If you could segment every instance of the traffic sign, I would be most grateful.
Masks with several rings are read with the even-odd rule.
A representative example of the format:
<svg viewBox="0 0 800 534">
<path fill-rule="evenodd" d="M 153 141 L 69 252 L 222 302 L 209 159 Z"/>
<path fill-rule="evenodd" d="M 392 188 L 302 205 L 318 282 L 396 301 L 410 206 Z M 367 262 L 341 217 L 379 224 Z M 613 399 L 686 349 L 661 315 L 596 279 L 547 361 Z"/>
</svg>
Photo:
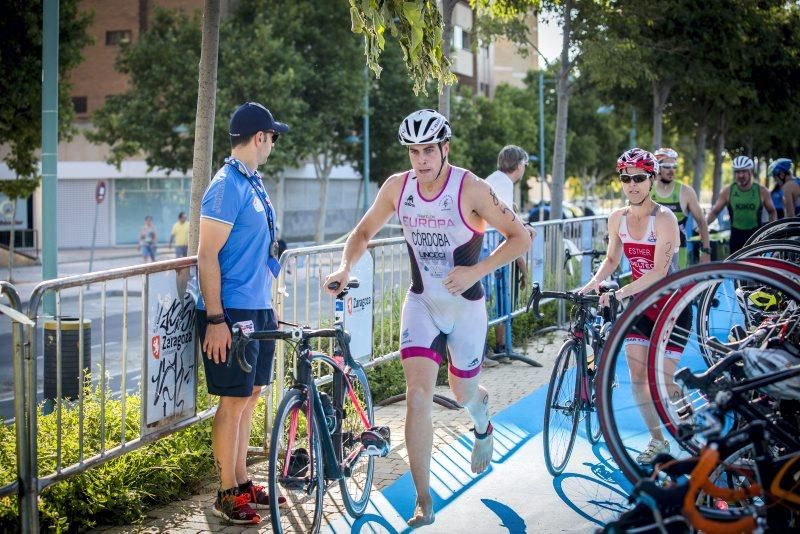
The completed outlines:
<svg viewBox="0 0 800 534">
<path fill-rule="evenodd" d="M 107 188 L 105 181 L 99 180 L 96 186 L 95 197 L 97 205 L 98 204 L 102 203 L 105 197 Z"/>
</svg>

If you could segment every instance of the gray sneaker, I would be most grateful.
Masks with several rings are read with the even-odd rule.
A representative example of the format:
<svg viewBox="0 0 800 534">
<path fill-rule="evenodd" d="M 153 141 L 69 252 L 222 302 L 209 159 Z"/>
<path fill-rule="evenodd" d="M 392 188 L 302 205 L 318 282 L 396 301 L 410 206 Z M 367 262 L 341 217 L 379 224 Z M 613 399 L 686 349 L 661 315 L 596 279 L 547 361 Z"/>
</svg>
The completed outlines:
<svg viewBox="0 0 800 534">
<path fill-rule="evenodd" d="M 668 453 L 670 449 L 669 442 L 665 440 L 658 440 L 651 438 L 645 450 L 637 456 L 636 461 L 641 464 L 651 464 L 657 455 L 663 453 Z"/>
<path fill-rule="evenodd" d="M 493 359 L 488 356 L 487 356 L 483 358 L 482 366 L 483 368 L 487 368 L 496 367 L 496 366 L 501 365 L 497 361 Z"/>
</svg>

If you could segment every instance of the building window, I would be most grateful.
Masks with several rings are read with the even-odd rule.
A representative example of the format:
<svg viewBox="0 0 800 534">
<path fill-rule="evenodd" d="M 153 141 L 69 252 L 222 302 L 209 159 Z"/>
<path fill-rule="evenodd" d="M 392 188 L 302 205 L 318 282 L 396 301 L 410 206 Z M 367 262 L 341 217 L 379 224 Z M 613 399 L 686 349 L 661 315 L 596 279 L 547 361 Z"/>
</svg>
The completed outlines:
<svg viewBox="0 0 800 534">
<path fill-rule="evenodd" d="M 130 43 L 132 38 L 132 34 L 131 30 L 119 30 L 115 31 L 106 31 L 106 45 L 109 46 L 117 46 L 117 45 Z"/>
<path fill-rule="evenodd" d="M 459 26 L 454 25 L 453 27 L 451 43 L 451 48 L 454 50 L 470 50 L 471 43 L 469 31 Z"/>
<path fill-rule="evenodd" d="M 86 114 L 88 110 L 87 96 L 78 96 L 76 97 L 72 97 L 72 101 L 73 109 L 76 114 Z"/>
<path fill-rule="evenodd" d="M 461 49 L 465 50 L 469 50 L 471 46 L 470 33 L 467 31 L 463 31 L 462 29 L 462 44 Z"/>
<path fill-rule="evenodd" d="M 455 26 L 454 24 L 452 34 L 452 41 L 451 45 L 452 49 L 458 50 L 462 49 L 463 36 L 464 32 L 460 26 Z"/>
</svg>

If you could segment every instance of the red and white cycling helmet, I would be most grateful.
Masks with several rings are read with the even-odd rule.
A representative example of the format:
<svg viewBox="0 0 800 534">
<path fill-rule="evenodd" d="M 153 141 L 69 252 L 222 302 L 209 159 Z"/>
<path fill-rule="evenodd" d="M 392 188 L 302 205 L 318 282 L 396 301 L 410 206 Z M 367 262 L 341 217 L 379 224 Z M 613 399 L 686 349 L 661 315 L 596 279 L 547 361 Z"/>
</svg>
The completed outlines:
<svg viewBox="0 0 800 534">
<path fill-rule="evenodd" d="M 678 153 L 672 148 L 665 147 L 657 150 L 654 154 L 656 160 L 660 162 L 664 159 L 678 159 Z"/>
<path fill-rule="evenodd" d="M 640 148 L 633 148 L 624 152 L 617 160 L 616 169 L 617 172 L 621 171 L 628 167 L 635 167 L 643 170 L 649 174 L 654 175 L 658 174 L 659 170 L 659 164 L 655 156 L 650 152 Z"/>
</svg>

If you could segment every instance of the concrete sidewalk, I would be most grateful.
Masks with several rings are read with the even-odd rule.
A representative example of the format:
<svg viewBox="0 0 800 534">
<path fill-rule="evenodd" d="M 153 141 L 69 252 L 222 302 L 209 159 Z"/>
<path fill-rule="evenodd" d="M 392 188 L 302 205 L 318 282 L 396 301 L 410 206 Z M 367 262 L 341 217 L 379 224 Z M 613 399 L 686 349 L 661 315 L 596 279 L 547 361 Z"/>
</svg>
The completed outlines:
<svg viewBox="0 0 800 534">
<path fill-rule="evenodd" d="M 271 532 L 269 517 L 264 517 L 260 525 L 247 527 L 232 526 L 212 515 L 211 510 L 216 494 L 217 482 L 211 479 L 201 494 L 167 506 L 151 510 L 141 524 L 118 527 L 100 527 L 93 532 L 115 533 L 144 532 L 148 533 L 165 532 L 185 534 L 206 532 L 239 533 Z M 544 365 L 540 368 L 534 368 L 522 363 L 502 364 L 482 371 L 481 382 L 489 389 L 491 410 L 495 413 L 513 404 L 549 381 L 551 366 L 563 337 L 559 332 L 530 342 L 524 352 Z M 372 495 L 390 485 L 409 470 L 407 450 L 403 441 L 406 404 L 402 402 L 383 407 L 376 407 L 375 415 L 377 424 L 390 426 L 393 439 L 393 448 L 387 457 L 376 460 Z M 434 404 L 433 416 L 434 430 L 434 453 L 444 450 L 455 440 L 470 430 L 471 422 L 465 410 L 455 412 Z M 346 514 L 337 487 L 325 495 L 325 517 L 328 527 Z M 251 472 L 257 482 L 265 483 L 267 476 L 267 463 L 262 461 L 251 465 Z M 437 393 L 451 397 L 448 387 L 438 386 Z M 542 414 L 532 414 L 534 418 Z"/>
</svg>

